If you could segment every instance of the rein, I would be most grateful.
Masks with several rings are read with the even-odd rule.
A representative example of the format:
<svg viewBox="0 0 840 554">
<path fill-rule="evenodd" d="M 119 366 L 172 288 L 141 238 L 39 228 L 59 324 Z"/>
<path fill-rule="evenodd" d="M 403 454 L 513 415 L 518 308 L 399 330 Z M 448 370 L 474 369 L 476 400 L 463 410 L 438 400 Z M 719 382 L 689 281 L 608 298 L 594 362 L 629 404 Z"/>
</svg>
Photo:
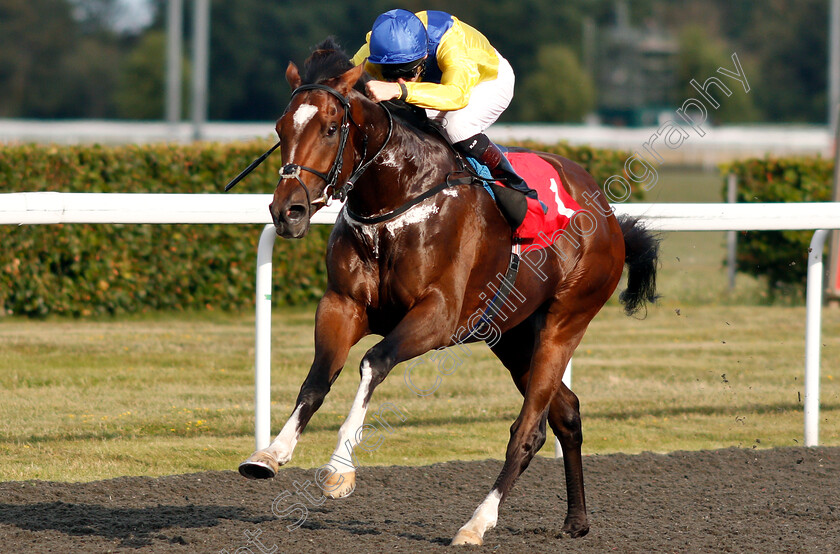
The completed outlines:
<svg viewBox="0 0 840 554">
<path fill-rule="evenodd" d="M 463 159 L 440 128 L 436 126 L 431 126 L 453 154 L 460 168 L 447 174 L 445 182 L 439 184 L 397 208 L 393 210 L 377 216 L 364 216 L 357 214 L 350 209 L 348 204 L 345 208 L 346 216 L 358 223 L 369 225 L 385 222 L 400 215 L 416 205 L 446 189 L 457 186 L 472 184 L 485 181 L 469 164 L 465 163 Z M 453 173 L 466 173 L 470 176 L 450 179 Z M 386 112 L 392 117 L 390 113 L 386 107 Z"/>
<path fill-rule="evenodd" d="M 385 139 L 376 153 L 366 161 L 368 140 L 368 136 L 363 134 L 363 150 L 359 165 L 356 166 L 348 179 L 341 187 L 336 186 L 343 163 L 343 156 L 348 140 L 351 122 L 362 133 L 362 129 L 352 116 L 349 99 L 331 87 L 321 84 L 305 84 L 295 89 L 292 94 L 292 99 L 298 94 L 311 90 L 322 90 L 334 96 L 344 109 L 340 130 L 339 143 L 336 157 L 328 173 L 324 173 L 311 167 L 290 163 L 285 164 L 279 171 L 280 179 L 294 179 L 303 190 L 307 200 L 308 215 L 311 220 L 312 202 L 322 202 L 328 206 L 332 198 L 344 202 L 358 179 L 382 152 L 389 143 L 393 133 L 394 125 L 393 115 L 384 103 L 379 103 L 388 117 L 389 128 Z M 483 179 L 463 161 L 440 130 L 436 129 L 446 143 L 453 152 L 460 168 L 448 174 L 446 180 L 397 208 L 384 214 L 376 216 L 364 216 L 357 214 L 345 206 L 346 213 L 349 218 L 361 224 L 376 224 L 395 218 L 421 202 L 451 187 L 472 184 Z M 301 178 L 301 171 L 309 172 L 324 181 L 327 185 L 321 197 L 311 200 L 310 193 Z M 228 191 L 265 160 L 280 145 L 279 141 L 253 162 L 226 186 L 224 190 Z M 467 177 L 451 179 L 453 173 L 468 173 Z"/>
<path fill-rule="evenodd" d="M 447 177 L 446 181 L 430 189 L 399 207 L 382 215 L 368 217 L 357 214 L 350 209 L 349 206 L 345 206 L 346 215 L 351 219 L 359 223 L 366 224 L 375 224 L 390 220 L 402 214 L 414 206 L 448 188 L 461 185 L 471 184 L 475 181 L 474 177 L 461 177 L 450 181 L 451 172 Z"/>
<path fill-rule="evenodd" d="M 327 174 L 310 167 L 289 163 L 283 166 L 280 171 L 281 180 L 286 179 L 296 179 L 305 192 L 310 218 L 311 218 L 311 205 L 310 194 L 300 177 L 300 171 L 307 171 L 324 180 L 327 186 L 322 197 L 316 199 L 315 202 L 322 201 L 328 205 L 330 199 L 345 200 L 349 192 L 353 189 L 354 183 L 384 149 L 390 141 L 394 127 L 393 116 L 384 104 L 380 104 L 386 112 L 389 122 L 389 129 L 383 144 L 379 149 L 368 161 L 364 161 L 367 154 L 368 136 L 363 134 L 363 151 L 359 165 L 355 167 L 352 174 L 343 186 L 337 188 L 337 182 L 343 163 L 343 156 L 349 135 L 349 125 L 351 121 L 362 132 L 361 127 L 355 122 L 350 111 L 350 101 L 333 88 L 320 84 L 308 84 L 300 86 L 292 92 L 292 98 L 302 92 L 309 90 L 323 90 L 334 96 L 340 103 L 344 109 L 341 125 L 339 144 L 337 154 L 332 166 Z M 224 189 L 226 193 L 264 161 L 281 144 L 280 140 L 267 151 L 254 161 L 236 177 L 227 184 Z"/>
<path fill-rule="evenodd" d="M 290 163 L 283 166 L 280 171 L 281 179 L 296 179 L 299 185 L 303 188 L 307 198 L 307 205 L 311 207 L 310 195 L 300 176 L 301 171 L 308 171 L 328 183 L 323 198 L 331 197 L 340 201 L 344 201 L 356 181 L 387 146 L 392 135 L 394 126 L 393 115 L 384 103 L 379 103 L 387 115 L 389 124 L 388 133 L 379 150 L 367 161 L 359 164 L 343 186 L 336 189 L 337 181 L 343 162 L 343 155 L 349 133 L 349 123 L 352 122 L 361 132 L 361 127 L 353 120 L 348 99 L 331 87 L 320 84 L 301 85 L 293 92 L 292 97 L 307 90 L 323 90 L 334 96 L 344 108 L 337 156 L 328 174 L 323 173 L 310 167 Z M 395 218 L 426 199 L 448 188 L 474 183 L 476 175 L 451 179 L 451 172 L 443 182 L 396 209 L 377 216 L 363 216 L 355 213 L 347 205 L 345 208 L 347 216 L 358 223 L 367 224 L 376 224 Z M 362 161 L 367 156 L 367 135 L 364 135 Z M 465 170 L 461 162 L 461 171 Z"/>
</svg>

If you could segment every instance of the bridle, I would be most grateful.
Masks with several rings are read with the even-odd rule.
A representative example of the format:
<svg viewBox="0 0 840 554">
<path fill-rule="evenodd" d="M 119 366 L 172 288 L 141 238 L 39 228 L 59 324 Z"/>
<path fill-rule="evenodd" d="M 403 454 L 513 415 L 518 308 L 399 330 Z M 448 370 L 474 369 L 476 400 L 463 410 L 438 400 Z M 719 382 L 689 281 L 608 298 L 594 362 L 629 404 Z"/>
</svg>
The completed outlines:
<svg viewBox="0 0 840 554">
<path fill-rule="evenodd" d="M 306 195 L 310 219 L 312 202 L 323 202 L 328 206 L 331 199 L 344 201 L 358 179 L 389 143 L 394 127 L 393 116 L 385 105 L 380 103 L 388 117 L 389 125 L 386 137 L 379 149 L 369 160 L 365 161 L 367 154 L 368 136 L 364 134 L 360 125 L 352 118 L 349 99 L 331 87 L 321 84 L 309 84 L 300 86 L 292 92 L 292 98 L 303 92 L 311 90 L 324 90 L 336 98 L 342 106 L 344 111 L 340 127 L 339 143 L 336 157 L 328 173 L 324 173 L 313 168 L 293 163 L 286 163 L 280 170 L 281 181 L 285 179 L 295 179 Z M 342 167 L 344 154 L 350 130 L 350 122 L 363 134 L 362 147 L 363 151 L 358 164 L 354 168 L 350 176 L 344 184 L 339 187 L 338 182 Z M 309 191 L 301 179 L 301 171 L 306 171 L 322 179 L 327 185 L 322 196 L 311 202 Z"/>
<path fill-rule="evenodd" d="M 311 167 L 290 163 L 285 164 L 280 170 L 280 181 L 287 179 L 295 179 L 304 192 L 307 202 L 307 212 L 310 220 L 312 215 L 312 204 L 323 202 L 327 207 L 332 199 L 344 201 L 358 179 L 387 146 L 392 136 L 394 127 L 393 115 L 383 101 L 379 104 L 387 115 L 389 126 L 385 140 L 375 154 L 366 162 L 368 137 L 357 122 L 352 118 L 349 99 L 333 88 L 322 84 L 308 84 L 300 86 L 293 91 L 292 98 L 303 92 L 311 90 L 323 90 L 336 98 L 344 110 L 340 129 L 339 144 L 335 159 L 328 173 L 324 173 Z M 448 188 L 482 182 L 482 178 L 463 161 L 444 135 L 443 140 L 453 152 L 459 163 L 459 169 L 447 174 L 445 181 L 430 189 L 394 210 L 375 216 L 364 216 L 354 213 L 347 205 L 345 209 L 348 217 L 360 224 L 377 224 L 394 218 L 426 199 Z M 343 164 L 343 158 L 350 130 L 350 122 L 363 134 L 363 151 L 359 161 L 347 181 L 339 187 L 338 180 Z M 327 184 L 321 197 L 311 200 L 310 193 L 301 178 L 301 171 L 312 173 Z M 228 191 L 265 160 L 282 143 L 279 141 L 255 160 L 235 178 L 228 183 L 224 190 Z M 453 173 L 466 172 L 466 177 L 452 178 Z"/>
<path fill-rule="evenodd" d="M 312 202 L 322 202 L 328 206 L 331 199 L 344 201 L 358 179 L 390 142 L 394 126 L 393 116 L 384 103 L 378 104 L 384 109 L 389 121 L 388 133 L 381 147 L 369 160 L 365 161 L 367 154 L 368 136 L 362 130 L 361 126 L 352 118 L 349 99 L 333 88 L 322 84 L 306 84 L 295 89 L 292 94 L 292 101 L 296 95 L 309 90 L 323 90 L 335 97 L 344 109 L 340 130 L 339 145 L 335 160 L 327 174 L 310 167 L 289 163 L 283 166 L 280 171 L 281 180 L 294 178 L 303 189 L 307 199 L 307 211 L 311 220 Z M 344 152 L 348 140 L 351 122 L 363 135 L 363 151 L 359 162 L 345 183 L 338 188 L 337 184 L 343 163 Z M 322 196 L 312 201 L 308 189 L 300 178 L 301 171 L 307 171 L 322 179 L 327 185 Z M 225 186 L 225 192 L 230 190 L 259 165 L 280 146 L 282 141 L 278 141 Z"/>
</svg>

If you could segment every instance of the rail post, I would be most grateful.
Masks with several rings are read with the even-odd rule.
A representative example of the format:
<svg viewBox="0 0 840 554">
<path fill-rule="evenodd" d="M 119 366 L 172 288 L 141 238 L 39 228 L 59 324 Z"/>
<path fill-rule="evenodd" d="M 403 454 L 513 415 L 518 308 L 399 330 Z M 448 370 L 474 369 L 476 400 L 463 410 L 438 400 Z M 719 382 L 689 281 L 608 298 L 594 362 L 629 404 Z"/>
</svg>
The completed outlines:
<svg viewBox="0 0 840 554">
<path fill-rule="evenodd" d="M 727 233 L 727 262 L 728 286 L 730 291 L 734 291 L 736 279 L 737 253 L 737 232 L 730 229 Z M 729 173 L 727 177 L 727 203 L 732 204 L 737 203 L 737 176 L 733 173 Z"/>
<path fill-rule="evenodd" d="M 804 418 L 804 432 L 805 446 L 810 447 L 819 445 L 819 402 L 821 314 L 823 290 L 823 248 L 829 233 L 828 229 L 815 231 L 810 244 L 808 258 L 806 304 L 806 322 Z"/>
<path fill-rule="evenodd" d="M 271 336 L 272 255 L 276 236 L 274 226 L 270 224 L 265 226 L 261 234 L 258 247 L 256 279 L 255 334 L 255 440 L 256 450 L 261 450 L 269 446 L 271 437 L 270 430 Z"/>
</svg>

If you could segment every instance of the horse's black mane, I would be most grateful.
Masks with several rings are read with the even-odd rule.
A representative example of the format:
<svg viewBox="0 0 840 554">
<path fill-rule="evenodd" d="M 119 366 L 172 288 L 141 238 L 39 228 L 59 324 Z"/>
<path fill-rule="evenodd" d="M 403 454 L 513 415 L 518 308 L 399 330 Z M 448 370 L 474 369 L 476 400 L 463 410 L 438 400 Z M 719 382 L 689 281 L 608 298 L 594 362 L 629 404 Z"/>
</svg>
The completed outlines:
<svg viewBox="0 0 840 554">
<path fill-rule="evenodd" d="M 344 73 L 354 67 L 350 57 L 343 50 L 334 37 L 330 36 L 314 47 L 312 53 L 305 63 L 301 77 L 303 84 L 312 84 L 323 83 Z M 387 107 L 392 114 L 409 128 L 440 136 L 439 126 L 427 118 L 425 110 L 398 100 L 387 102 Z M 365 95 L 365 84 L 373 78 L 366 71 L 353 88 Z"/>
<path fill-rule="evenodd" d="M 302 84 L 312 84 L 321 83 L 336 77 L 353 68 L 352 60 L 341 48 L 334 37 L 330 36 L 319 44 L 315 46 L 310 57 L 306 60 L 302 74 Z"/>
</svg>

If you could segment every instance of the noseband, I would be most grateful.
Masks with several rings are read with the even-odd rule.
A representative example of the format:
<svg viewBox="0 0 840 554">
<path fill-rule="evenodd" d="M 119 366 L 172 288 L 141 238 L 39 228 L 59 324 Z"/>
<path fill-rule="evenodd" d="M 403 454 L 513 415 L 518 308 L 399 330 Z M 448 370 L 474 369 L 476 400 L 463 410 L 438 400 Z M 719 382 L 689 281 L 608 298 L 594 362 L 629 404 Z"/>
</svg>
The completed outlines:
<svg viewBox="0 0 840 554">
<path fill-rule="evenodd" d="M 363 152 L 359 162 L 346 182 L 339 188 L 337 184 L 343 164 L 343 157 L 349 135 L 351 121 L 361 133 L 361 128 L 352 117 L 349 100 L 333 88 L 322 84 L 306 84 L 298 87 L 292 94 L 293 99 L 297 94 L 310 90 L 323 90 L 335 97 L 343 107 L 344 111 L 340 128 L 339 144 L 336 157 L 329 172 L 326 174 L 310 167 L 289 163 L 283 166 L 280 171 L 281 180 L 286 179 L 296 179 L 298 183 L 304 190 L 307 200 L 307 207 L 311 219 L 311 204 L 309 190 L 304 184 L 300 176 L 303 170 L 313 174 L 321 179 L 327 184 L 322 197 L 315 200 L 316 202 L 322 200 L 328 205 L 330 199 L 345 200 L 348 194 L 353 188 L 355 182 L 384 149 L 390 141 L 394 124 L 392 115 L 385 105 L 380 103 L 388 117 L 389 125 L 388 132 L 382 145 L 376 153 L 368 160 L 364 161 L 367 154 L 368 135 L 363 134 Z"/>
</svg>

